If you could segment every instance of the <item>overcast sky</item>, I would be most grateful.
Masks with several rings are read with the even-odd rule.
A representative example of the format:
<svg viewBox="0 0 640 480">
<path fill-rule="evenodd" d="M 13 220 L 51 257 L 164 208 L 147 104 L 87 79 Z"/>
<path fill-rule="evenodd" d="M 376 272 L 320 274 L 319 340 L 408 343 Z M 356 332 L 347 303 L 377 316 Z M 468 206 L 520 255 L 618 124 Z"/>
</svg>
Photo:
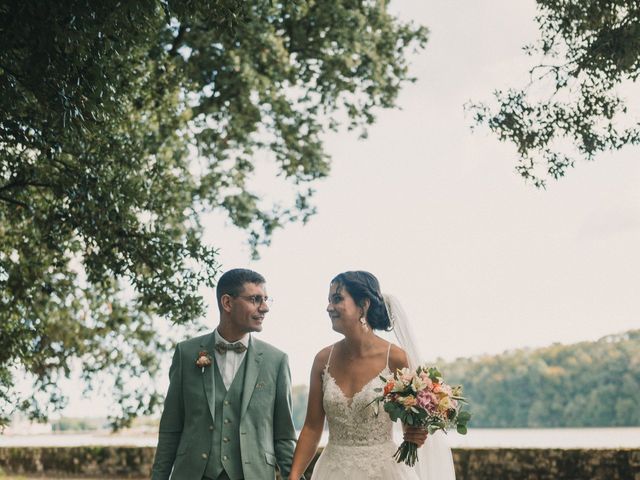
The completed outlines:
<svg viewBox="0 0 640 480">
<path fill-rule="evenodd" d="M 341 336 L 332 331 L 325 311 L 329 280 L 337 273 L 351 269 L 367 269 L 378 277 L 384 290 L 397 294 L 410 314 L 427 359 L 499 353 L 509 349 L 593 339 L 640 326 L 640 203 L 638 150 L 632 148 L 577 165 L 566 178 L 539 191 L 522 180 L 514 171 L 515 149 L 484 130 L 473 132 L 463 106 L 468 100 L 489 100 L 494 89 L 526 84 L 531 60 L 520 48 L 538 37 L 534 1 L 483 1 L 396 2 L 403 16 L 428 26 L 432 33 L 426 49 L 412 59 L 411 71 L 419 80 L 403 89 L 399 99 L 400 110 L 381 112 L 366 141 L 346 132 L 327 137 L 326 146 L 334 161 L 330 178 L 316 185 L 318 214 L 305 226 L 290 226 L 275 235 L 272 246 L 263 250 L 260 262 L 250 262 L 243 235 L 215 220 L 209 223 L 209 239 L 221 248 L 221 260 L 225 269 L 241 266 L 257 269 L 267 277 L 269 294 L 276 299 L 260 337 L 290 353 L 294 383 L 306 383 L 314 353 Z M 212 309 L 207 325 L 214 326 L 217 319 Z"/>
<path fill-rule="evenodd" d="M 547 190 L 537 190 L 515 174 L 515 148 L 501 143 L 487 131 L 472 132 L 462 106 L 469 100 L 489 100 L 493 89 L 525 85 L 531 61 L 520 48 L 538 37 L 533 0 L 430 1 L 394 2 L 402 16 L 428 26 L 431 32 L 427 48 L 412 59 L 411 71 L 418 82 L 405 86 L 399 98 L 400 110 L 381 111 L 367 141 L 347 132 L 326 136 L 326 147 L 334 162 L 330 178 L 316 184 L 318 213 L 306 226 L 292 225 L 274 235 L 272 246 L 262 250 L 262 260 L 251 262 L 245 235 L 215 216 L 207 219 L 207 240 L 219 248 L 223 268 L 248 267 L 265 274 L 274 304 L 258 337 L 289 353 L 294 384 L 306 383 L 315 352 L 342 337 L 332 331 L 325 311 L 329 282 L 339 271 L 364 268 L 378 276 L 384 291 L 397 295 L 409 313 L 427 360 L 495 354 L 514 348 L 591 340 L 640 326 L 640 205 L 638 149 L 633 148 L 578 164 L 565 179 L 549 184 Z M 210 330 L 218 323 L 213 307 L 203 325 Z M 266 180 L 262 185 L 266 196 L 281 194 Z M 74 400 L 71 410 L 81 404 Z"/>
</svg>

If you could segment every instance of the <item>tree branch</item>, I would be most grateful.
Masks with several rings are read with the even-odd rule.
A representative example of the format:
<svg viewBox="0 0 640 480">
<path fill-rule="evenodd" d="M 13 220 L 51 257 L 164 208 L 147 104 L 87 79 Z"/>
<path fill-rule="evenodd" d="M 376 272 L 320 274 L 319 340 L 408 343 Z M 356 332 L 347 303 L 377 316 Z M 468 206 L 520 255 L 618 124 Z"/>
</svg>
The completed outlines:
<svg viewBox="0 0 640 480">
<path fill-rule="evenodd" d="M 177 51 L 183 43 L 185 34 L 189 29 L 182 23 L 179 28 L 178 33 L 174 39 L 171 48 L 168 53 L 169 56 L 175 56 L 177 53 Z"/>
<path fill-rule="evenodd" d="M 8 190 L 17 187 L 29 187 L 31 186 L 41 188 L 52 188 L 55 186 L 52 184 L 48 184 L 44 183 L 34 182 L 14 181 L 0 187 L 0 191 Z"/>
<path fill-rule="evenodd" d="M 3 201 L 12 204 L 20 206 L 26 209 L 30 209 L 29 205 L 23 202 L 10 198 L 2 196 L 0 196 L 0 201 Z"/>
<path fill-rule="evenodd" d="M 10 75 L 19 80 L 20 78 L 20 76 L 9 68 L 2 64 L 0 64 L 0 68 L 6 72 Z"/>
<path fill-rule="evenodd" d="M 5 66 L 0 64 L 0 68 L 1 68 L 10 75 L 17 81 L 19 85 L 21 85 L 38 100 L 40 92 L 36 88 L 29 85 L 24 77 L 14 72 L 10 69 Z"/>
</svg>

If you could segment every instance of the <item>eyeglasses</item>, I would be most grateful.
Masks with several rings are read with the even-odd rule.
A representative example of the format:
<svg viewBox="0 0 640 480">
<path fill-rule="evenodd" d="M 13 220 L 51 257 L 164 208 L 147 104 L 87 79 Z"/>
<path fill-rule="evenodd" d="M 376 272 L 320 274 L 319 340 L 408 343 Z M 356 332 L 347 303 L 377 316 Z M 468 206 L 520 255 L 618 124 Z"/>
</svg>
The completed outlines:
<svg viewBox="0 0 640 480">
<path fill-rule="evenodd" d="M 242 295 L 236 295 L 236 297 L 242 298 L 248 301 L 254 306 L 259 306 L 265 303 L 269 308 L 273 303 L 273 298 L 271 297 L 259 295 L 244 296 Z"/>
</svg>

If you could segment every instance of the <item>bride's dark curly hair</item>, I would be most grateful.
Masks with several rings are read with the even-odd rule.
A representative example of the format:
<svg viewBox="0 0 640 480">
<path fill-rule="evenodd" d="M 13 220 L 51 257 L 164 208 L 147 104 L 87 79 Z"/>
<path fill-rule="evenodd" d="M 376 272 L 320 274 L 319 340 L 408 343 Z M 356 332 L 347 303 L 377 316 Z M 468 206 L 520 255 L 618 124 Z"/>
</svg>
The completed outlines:
<svg viewBox="0 0 640 480">
<path fill-rule="evenodd" d="M 366 319 L 371 328 L 375 330 L 383 330 L 390 331 L 392 327 L 382 295 L 378 279 L 371 273 L 364 271 L 348 271 L 339 274 L 332 279 L 331 283 L 338 285 L 339 288 L 344 287 L 354 300 L 357 305 L 363 308 L 365 304 L 365 299 L 369 299 L 370 305 L 367 311 Z"/>
</svg>

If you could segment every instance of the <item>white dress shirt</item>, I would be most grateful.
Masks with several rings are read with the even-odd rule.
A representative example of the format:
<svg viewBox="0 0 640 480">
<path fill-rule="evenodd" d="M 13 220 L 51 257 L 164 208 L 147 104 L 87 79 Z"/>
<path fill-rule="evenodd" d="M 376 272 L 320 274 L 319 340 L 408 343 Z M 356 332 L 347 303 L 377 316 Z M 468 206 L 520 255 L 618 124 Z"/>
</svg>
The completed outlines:
<svg viewBox="0 0 640 480">
<path fill-rule="evenodd" d="M 214 351 L 215 358 L 224 384 L 227 390 L 229 389 L 240 366 L 246 355 L 246 351 L 241 353 L 233 351 L 228 351 L 222 354 L 215 350 Z M 216 329 L 214 332 L 214 340 L 216 344 L 220 341 L 227 343 L 237 343 L 235 342 L 231 342 L 222 337 Z M 248 348 L 249 344 L 250 334 L 247 334 L 237 341 L 241 343 Z"/>
</svg>

